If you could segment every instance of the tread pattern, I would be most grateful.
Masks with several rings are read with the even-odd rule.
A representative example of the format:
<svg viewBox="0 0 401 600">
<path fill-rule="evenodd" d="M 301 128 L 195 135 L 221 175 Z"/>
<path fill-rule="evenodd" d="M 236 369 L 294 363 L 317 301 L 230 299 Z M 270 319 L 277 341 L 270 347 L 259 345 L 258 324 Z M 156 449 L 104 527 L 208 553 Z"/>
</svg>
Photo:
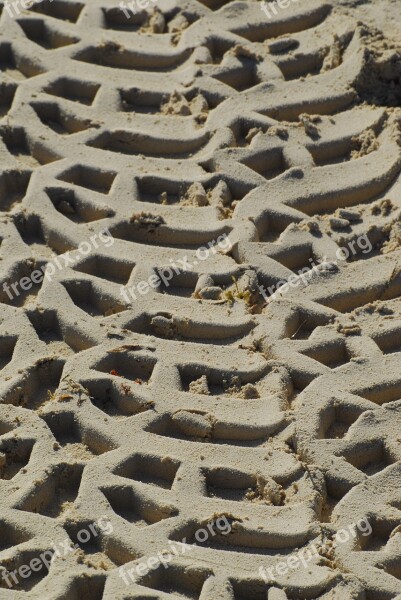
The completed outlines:
<svg viewBox="0 0 401 600">
<path fill-rule="evenodd" d="M 45 0 L 11 20 L 4 6 L 0 20 L 0 483 L 0 569 L 14 570 L 67 538 L 77 544 L 77 532 L 104 516 L 113 524 L 113 534 L 98 533 L 96 539 L 9 590 L 0 578 L 0 597 L 60 600 L 215 600 L 391 599 L 400 591 L 401 451 L 396 431 L 401 416 L 400 340 L 401 320 L 400 213 L 401 160 L 399 112 L 388 103 L 361 103 L 371 54 L 369 30 L 355 21 L 338 19 L 334 3 L 310 0 L 266 21 L 256 0 L 228 2 L 221 0 L 160 0 L 156 8 L 126 18 L 112 0 Z M 361 509 L 373 521 L 373 535 L 337 547 L 329 558 L 321 551 L 302 579 L 294 572 L 265 584 L 257 567 L 275 565 L 316 539 L 322 541 L 361 517 Z M 170 566 L 135 577 L 127 588 L 119 574 L 185 538 L 191 546 L 188 554 L 172 558 Z M 121 284 L 131 288 L 185 257 L 192 267 L 175 275 L 168 285 L 126 302 L 119 293 Z M 74 261 L 12 300 L 3 288 L 69 252 Z M 312 268 L 309 282 L 265 302 L 258 286 L 274 286 L 305 266 Z M 88 256 L 80 256 L 76 249 L 106 228 L 114 235 L 113 246 L 100 245 Z M 231 250 L 213 252 L 201 263 L 197 251 L 225 234 L 231 239 Z M 219 515 L 229 518 L 233 531 L 225 537 L 212 530 Z M 214 533 L 205 544 L 196 542 L 195 531 L 208 525 Z M 347 261 L 338 261 L 337 250 L 353 243 L 356 250 Z M 367 256 L 355 242 L 364 235 L 375 249 Z M 311 265 L 324 260 L 331 268 L 314 271 Z"/>
</svg>

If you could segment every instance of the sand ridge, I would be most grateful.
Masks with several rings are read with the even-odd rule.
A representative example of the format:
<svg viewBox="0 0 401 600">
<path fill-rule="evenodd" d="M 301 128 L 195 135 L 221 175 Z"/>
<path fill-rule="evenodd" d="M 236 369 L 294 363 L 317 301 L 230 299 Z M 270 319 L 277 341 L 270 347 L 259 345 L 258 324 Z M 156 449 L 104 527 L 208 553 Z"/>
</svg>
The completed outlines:
<svg viewBox="0 0 401 600">
<path fill-rule="evenodd" d="M 268 19 L 256 0 L 159 0 L 156 7 L 127 17 L 112 0 L 44 0 L 12 19 L 3 7 L 0 20 L 0 506 L 0 599 L 93 600 L 217 600 L 391 600 L 401 593 L 400 342 L 401 321 L 401 149 L 399 5 L 391 0 L 377 2 L 301 0 Z M 373 532 L 319 553 L 305 570 L 289 571 L 266 583 L 259 567 L 273 568 L 317 539 L 330 539 L 365 515 Z M 75 251 L 104 230 L 114 243 L 101 244 L 11 299 L 2 284 L 22 281 L 48 262 Z M 1 570 L 13 571 L 66 540 L 79 547 L 9 588 Z M 186 538 L 191 550 L 125 584 L 119 573 Z M 267 300 L 260 292 L 321 261 L 334 267 L 317 270 L 301 285 Z M 120 293 L 186 261 L 192 265 L 132 298 Z M 229 535 L 214 534 L 199 544 L 196 531 L 214 527 L 220 516 L 230 523 Z M 78 533 L 103 519 L 110 524 L 82 543 Z M 224 236 L 231 242 L 201 260 L 199 252 Z M 337 250 L 351 245 L 356 249 L 345 262 L 336 260 Z M 370 243 L 368 254 L 355 242 L 362 237 Z"/>
</svg>

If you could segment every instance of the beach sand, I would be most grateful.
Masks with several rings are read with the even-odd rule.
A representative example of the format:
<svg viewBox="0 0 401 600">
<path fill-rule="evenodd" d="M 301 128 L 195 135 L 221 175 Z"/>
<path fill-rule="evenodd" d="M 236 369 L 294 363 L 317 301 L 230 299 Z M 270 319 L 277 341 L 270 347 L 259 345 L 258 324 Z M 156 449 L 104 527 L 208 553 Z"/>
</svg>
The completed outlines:
<svg viewBox="0 0 401 600">
<path fill-rule="evenodd" d="M 400 0 L 282 0 L 275 2 L 208 0 L 139 0 L 124 10 L 112 0 L 43 0 L 24 10 L 21 5 L 3 5 L 0 27 L 0 600 L 393 600 L 401 596 L 401 6 Z M 313 543 L 318 550 L 306 563 L 298 559 Z"/>
</svg>

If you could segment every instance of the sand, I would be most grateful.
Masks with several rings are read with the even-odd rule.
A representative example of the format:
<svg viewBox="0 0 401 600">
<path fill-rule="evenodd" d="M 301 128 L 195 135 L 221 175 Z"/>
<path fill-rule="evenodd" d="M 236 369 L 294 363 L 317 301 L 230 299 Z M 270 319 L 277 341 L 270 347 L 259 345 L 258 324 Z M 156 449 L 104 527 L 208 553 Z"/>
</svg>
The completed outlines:
<svg viewBox="0 0 401 600">
<path fill-rule="evenodd" d="M 293 0 L 268 18 L 257 0 L 158 0 L 128 19 L 112 0 L 45 0 L 11 17 L 3 6 L 0 30 L 0 600 L 392 600 L 401 597 L 401 9 L 400 0 Z M 284 568 L 313 542 L 319 550 L 306 565 Z M 310 271 L 298 284 L 273 291 L 301 269 Z M 367 536 L 354 525 L 366 517 L 372 530 Z M 51 277 L 34 276 L 51 263 Z M 228 523 L 230 532 L 219 530 L 218 522 Z M 62 552 L 64 541 L 77 547 Z M 343 529 L 349 538 L 338 542 Z M 17 570 L 16 581 L 6 575 Z"/>
</svg>

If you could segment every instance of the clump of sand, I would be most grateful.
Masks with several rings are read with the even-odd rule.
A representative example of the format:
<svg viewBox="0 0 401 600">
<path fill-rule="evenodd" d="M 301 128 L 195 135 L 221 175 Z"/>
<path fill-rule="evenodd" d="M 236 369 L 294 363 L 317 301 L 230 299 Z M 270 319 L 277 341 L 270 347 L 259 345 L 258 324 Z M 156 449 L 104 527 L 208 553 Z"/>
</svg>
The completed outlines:
<svg viewBox="0 0 401 600">
<path fill-rule="evenodd" d="M 166 29 L 166 23 L 165 18 L 162 12 L 158 8 L 154 8 L 152 12 L 149 16 L 147 20 L 140 30 L 143 33 L 155 33 L 157 34 L 164 33 Z"/>
<path fill-rule="evenodd" d="M 360 75 L 355 84 L 355 88 L 361 100 L 373 105 L 393 107 L 400 106 L 401 100 L 401 43 L 399 39 L 393 39 L 385 35 L 376 28 L 363 26 L 360 29 L 360 33 L 365 46 L 365 64 Z"/>
<path fill-rule="evenodd" d="M 209 111 L 209 106 L 207 100 L 200 93 L 191 100 L 189 100 L 181 93 L 177 91 L 174 91 L 165 103 L 161 105 L 161 113 L 165 115 L 180 116 L 193 116 L 198 123 L 204 123 L 207 119 Z"/>
<path fill-rule="evenodd" d="M 279 506 L 284 503 L 285 493 L 281 485 L 276 482 L 272 477 L 259 475 L 258 474 L 255 488 L 248 491 L 245 495 L 246 499 L 254 503 L 262 502 L 269 505 Z"/>
<path fill-rule="evenodd" d="M 150 232 L 154 231 L 158 227 L 163 224 L 165 224 L 165 221 L 163 217 L 159 215 L 155 215 L 151 213 L 142 212 L 140 213 L 136 213 L 131 217 L 130 222 L 134 227 L 139 228 L 143 228 Z"/>
<path fill-rule="evenodd" d="M 189 392 L 197 394 L 208 395 L 210 395 L 210 392 L 206 375 L 202 375 L 199 379 L 190 382 L 189 387 Z"/>
<path fill-rule="evenodd" d="M 352 138 L 352 143 L 351 158 L 356 159 L 371 153 L 379 148 L 379 143 L 375 133 L 373 129 L 367 129 L 359 135 Z"/>
</svg>

